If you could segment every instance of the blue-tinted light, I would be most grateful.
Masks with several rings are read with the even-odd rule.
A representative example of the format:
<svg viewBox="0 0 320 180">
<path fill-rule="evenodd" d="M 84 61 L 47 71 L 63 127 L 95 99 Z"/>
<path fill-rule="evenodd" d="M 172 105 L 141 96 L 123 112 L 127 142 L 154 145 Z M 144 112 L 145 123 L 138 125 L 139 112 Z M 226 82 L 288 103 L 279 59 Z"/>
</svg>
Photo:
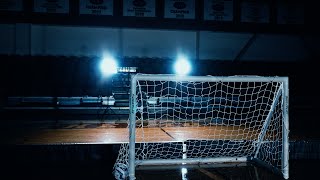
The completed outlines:
<svg viewBox="0 0 320 180">
<path fill-rule="evenodd" d="M 179 75 L 185 75 L 189 74 L 191 70 L 191 66 L 187 58 L 183 56 L 178 56 L 177 60 L 174 66 L 175 70 L 175 73 Z"/>
<path fill-rule="evenodd" d="M 105 76 L 109 76 L 117 73 L 118 71 L 118 66 L 116 61 L 113 57 L 109 56 L 108 57 L 104 57 L 101 62 L 100 65 L 100 69 L 103 75 Z"/>
</svg>

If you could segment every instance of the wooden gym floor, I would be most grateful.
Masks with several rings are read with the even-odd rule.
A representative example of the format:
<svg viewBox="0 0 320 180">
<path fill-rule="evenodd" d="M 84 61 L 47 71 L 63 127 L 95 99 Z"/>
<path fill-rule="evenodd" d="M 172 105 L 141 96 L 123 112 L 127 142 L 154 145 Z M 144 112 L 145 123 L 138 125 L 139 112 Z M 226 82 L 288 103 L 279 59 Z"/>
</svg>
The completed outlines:
<svg viewBox="0 0 320 180">
<path fill-rule="evenodd" d="M 128 131 L 127 124 L 107 123 L 81 123 L 79 124 L 69 124 L 50 126 L 38 126 L 38 127 L 22 125 L 16 128 L 1 128 L 2 143 L 20 145 L 33 145 L 68 144 L 111 144 L 128 143 Z M 241 139 L 249 140 L 257 138 L 257 133 L 253 130 L 248 128 L 236 126 L 224 126 L 220 125 L 206 126 L 202 126 L 195 124 L 189 125 L 175 126 L 171 125 L 163 127 L 136 128 L 136 142 L 179 142 L 188 140 L 217 139 L 227 140 L 232 139 L 243 140 Z"/>
</svg>

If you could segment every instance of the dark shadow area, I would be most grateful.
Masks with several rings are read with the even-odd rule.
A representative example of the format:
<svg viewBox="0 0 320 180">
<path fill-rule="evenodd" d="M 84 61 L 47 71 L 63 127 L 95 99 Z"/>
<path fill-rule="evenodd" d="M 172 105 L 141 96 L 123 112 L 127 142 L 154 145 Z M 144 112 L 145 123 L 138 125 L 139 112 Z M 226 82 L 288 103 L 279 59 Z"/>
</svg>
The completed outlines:
<svg viewBox="0 0 320 180">
<path fill-rule="evenodd" d="M 114 179 L 112 172 L 113 165 L 117 154 L 115 151 L 114 146 L 110 145 L 85 145 L 39 146 L 7 146 L 3 145 L 1 148 L 1 158 L 4 164 L 2 177 L 6 177 L 3 179 L 79 179 Z"/>
</svg>

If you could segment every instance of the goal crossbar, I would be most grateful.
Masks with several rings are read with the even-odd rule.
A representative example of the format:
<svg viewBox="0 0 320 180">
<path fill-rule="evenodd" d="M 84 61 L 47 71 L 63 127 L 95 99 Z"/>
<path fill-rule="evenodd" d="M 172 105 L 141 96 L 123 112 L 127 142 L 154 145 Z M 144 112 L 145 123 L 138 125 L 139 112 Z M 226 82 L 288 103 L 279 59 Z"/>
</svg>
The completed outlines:
<svg viewBox="0 0 320 180">
<path fill-rule="evenodd" d="M 259 82 L 271 82 L 269 81 L 276 82 L 288 82 L 288 77 L 282 77 L 274 76 L 276 77 L 262 76 L 185 76 L 166 74 L 138 74 L 134 76 L 133 75 L 131 83 L 135 84 L 137 80 L 138 81 L 142 80 L 147 81 L 180 81 L 185 82 L 189 81 L 196 82 L 202 81 L 207 82 Z"/>
</svg>

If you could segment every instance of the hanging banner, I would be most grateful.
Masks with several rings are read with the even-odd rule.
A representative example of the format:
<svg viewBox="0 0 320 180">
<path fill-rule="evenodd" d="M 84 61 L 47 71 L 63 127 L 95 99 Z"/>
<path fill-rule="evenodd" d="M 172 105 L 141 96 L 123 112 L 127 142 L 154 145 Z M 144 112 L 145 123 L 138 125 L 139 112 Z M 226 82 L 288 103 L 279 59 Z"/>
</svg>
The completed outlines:
<svg viewBox="0 0 320 180">
<path fill-rule="evenodd" d="M 22 1 L 24 0 L 1 0 L 0 3 L 0 11 L 22 11 L 23 9 L 23 3 Z"/>
<path fill-rule="evenodd" d="M 61 13 L 65 14 L 69 13 L 69 0 L 34 0 L 34 12 L 45 13 Z"/>
<path fill-rule="evenodd" d="M 99 15 L 113 15 L 113 0 L 80 0 L 79 9 L 79 13 L 82 14 Z"/>
<path fill-rule="evenodd" d="M 269 23 L 270 19 L 270 12 L 269 5 L 267 2 L 258 0 L 256 1 L 246 1 L 242 2 L 241 7 L 241 22 L 260 23 Z"/>
<path fill-rule="evenodd" d="M 123 16 L 127 16 L 144 17 L 155 17 L 155 0 L 123 0 Z"/>
<path fill-rule="evenodd" d="M 233 21 L 233 0 L 204 0 L 204 20 L 227 21 Z"/>
<path fill-rule="evenodd" d="M 278 24 L 304 24 L 304 5 L 302 2 L 288 1 L 279 1 L 277 5 L 277 20 Z"/>
<path fill-rule="evenodd" d="M 165 0 L 165 4 L 164 17 L 166 18 L 170 18 L 187 19 L 195 19 L 195 0 Z"/>
</svg>

